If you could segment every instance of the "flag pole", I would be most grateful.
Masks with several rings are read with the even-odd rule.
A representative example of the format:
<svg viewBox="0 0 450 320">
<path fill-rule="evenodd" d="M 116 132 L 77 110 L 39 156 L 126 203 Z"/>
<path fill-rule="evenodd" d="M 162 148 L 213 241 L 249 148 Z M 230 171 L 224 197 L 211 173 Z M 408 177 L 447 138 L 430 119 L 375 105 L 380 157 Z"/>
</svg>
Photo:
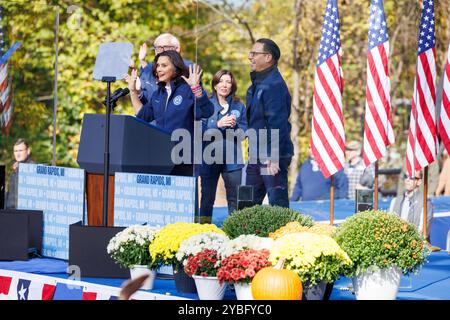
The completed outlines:
<svg viewBox="0 0 450 320">
<path fill-rule="evenodd" d="M 52 165 L 56 167 L 56 146 L 57 124 L 57 115 L 58 95 L 57 97 L 58 91 L 58 60 L 59 50 L 58 45 L 59 37 L 58 39 L 60 13 L 59 6 L 56 6 L 55 29 L 55 62 L 54 66 L 55 70 L 54 82 L 53 116 L 53 129 L 52 150 L 53 156 L 52 161 Z"/>
<path fill-rule="evenodd" d="M 333 225 L 334 223 L 334 176 L 333 174 L 330 178 L 330 225 Z"/>
<path fill-rule="evenodd" d="M 427 207 L 428 187 L 428 167 L 427 165 L 424 169 L 423 177 L 424 179 L 424 183 L 423 202 L 423 234 L 424 238 L 427 238 Z"/>
<path fill-rule="evenodd" d="M 378 195 L 379 197 L 378 188 L 378 172 L 379 168 L 378 159 L 375 163 L 374 183 L 374 210 L 378 210 Z"/>
</svg>

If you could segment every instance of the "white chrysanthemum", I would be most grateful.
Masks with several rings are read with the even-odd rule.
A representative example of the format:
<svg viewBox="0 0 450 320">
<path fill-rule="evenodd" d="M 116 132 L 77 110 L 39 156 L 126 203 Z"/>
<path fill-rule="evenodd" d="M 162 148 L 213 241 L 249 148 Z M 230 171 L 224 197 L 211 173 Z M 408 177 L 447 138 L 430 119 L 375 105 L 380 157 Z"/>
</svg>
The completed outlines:
<svg viewBox="0 0 450 320">
<path fill-rule="evenodd" d="M 242 235 L 230 241 L 223 247 L 222 252 L 219 252 L 222 258 L 225 258 L 232 255 L 237 253 L 240 251 L 250 249 L 258 250 L 263 249 L 269 249 L 269 251 L 272 246 L 274 241 L 270 238 L 261 237 L 254 235 Z"/>
<path fill-rule="evenodd" d="M 178 261 L 184 263 L 188 257 L 196 254 L 206 249 L 216 250 L 218 252 L 222 251 L 224 244 L 228 242 L 229 238 L 223 234 L 212 232 L 206 232 L 199 234 L 195 235 L 185 240 L 181 243 L 180 247 L 175 256 Z"/>
<path fill-rule="evenodd" d="M 124 252 L 123 245 L 131 243 L 141 246 L 145 246 L 149 244 L 155 237 L 160 228 L 147 226 L 138 225 L 134 225 L 125 229 L 118 233 L 112 238 L 108 244 L 107 249 L 108 254 L 114 254 L 114 252 Z"/>
</svg>

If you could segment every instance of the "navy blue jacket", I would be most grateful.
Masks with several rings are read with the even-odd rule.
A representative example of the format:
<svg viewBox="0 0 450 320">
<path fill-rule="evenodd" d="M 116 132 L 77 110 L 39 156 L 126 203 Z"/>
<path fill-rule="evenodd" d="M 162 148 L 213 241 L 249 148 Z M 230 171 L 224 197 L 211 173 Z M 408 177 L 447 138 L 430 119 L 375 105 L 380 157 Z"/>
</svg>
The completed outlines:
<svg viewBox="0 0 450 320">
<path fill-rule="evenodd" d="M 192 139 L 194 136 L 194 120 L 198 120 L 213 115 L 214 107 L 208 98 L 204 90 L 202 97 L 198 98 L 195 97 L 189 85 L 180 77 L 170 83 L 172 90 L 171 94 L 167 103 L 167 92 L 165 87 L 165 83 L 159 83 L 157 89 L 153 94 L 149 102 L 144 105 L 136 116 L 148 122 L 155 121 L 155 125 L 171 133 L 175 130 L 182 128 L 186 129 L 190 132 Z M 194 102 L 197 98 L 196 107 L 194 111 Z"/>
<path fill-rule="evenodd" d="M 321 200 L 330 198 L 330 184 L 331 180 L 330 178 L 326 179 L 320 170 L 313 171 L 310 158 L 308 158 L 302 165 L 298 174 L 291 198 L 291 201 L 297 201 L 301 200 L 305 201 L 310 200 Z M 346 198 L 348 190 L 348 179 L 343 170 L 339 170 L 334 176 L 335 196 L 336 199 L 341 199 Z"/>
<path fill-rule="evenodd" d="M 139 76 L 141 83 L 141 93 L 139 97 L 142 104 L 145 105 L 150 99 L 154 91 L 156 91 L 158 87 L 156 78 L 154 76 L 152 71 L 154 62 L 150 62 L 145 67 L 140 69 L 140 76 Z M 184 59 L 183 60 L 186 66 L 189 66 L 193 64 L 190 60 Z"/>
<path fill-rule="evenodd" d="M 293 153 L 293 145 L 290 137 L 291 127 L 289 119 L 291 108 L 291 98 L 286 84 L 276 65 L 261 72 L 253 72 L 250 74 L 252 83 L 247 92 L 246 101 L 247 120 L 249 129 L 254 129 L 258 131 L 260 129 L 279 129 L 279 157 L 292 157 Z M 267 154 L 271 157 L 271 138 L 270 131 L 268 131 L 267 140 Z M 260 158 L 258 153 L 258 158 L 262 163 L 266 157 Z"/>
<path fill-rule="evenodd" d="M 245 107 L 241 101 L 235 99 L 231 96 L 227 97 L 227 101 L 229 105 L 229 108 L 226 114 L 222 115 L 220 112 L 222 108 L 215 94 L 210 100 L 214 106 L 214 111 L 212 116 L 207 119 L 202 119 L 202 126 L 205 136 L 207 136 L 207 129 L 218 129 L 222 132 L 223 140 L 223 164 L 225 164 L 225 170 L 229 172 L 240 169 L 244 166 L 242 156 L 242 149 L 237 146 L 236 139 L 232 142 L 233 146 L 235 163 L 226 164 L 226 147 L 228 142 L 226 140 L 226 130 L 231 128 L 218 128 L 217 123 L 223 116 L 232 114 L 236 115 L 236 125 L 233 130 L 241 129 L 245 132 L 247 129 L 247 121 L 245 111 Z M 209 174 L 213 166 L 221 164 L 207 164 L 203 163 L 201 170 L 201 174 Z M 204 142 L 203 149 L 207 146 L 210 142 Z"/>
</svg>

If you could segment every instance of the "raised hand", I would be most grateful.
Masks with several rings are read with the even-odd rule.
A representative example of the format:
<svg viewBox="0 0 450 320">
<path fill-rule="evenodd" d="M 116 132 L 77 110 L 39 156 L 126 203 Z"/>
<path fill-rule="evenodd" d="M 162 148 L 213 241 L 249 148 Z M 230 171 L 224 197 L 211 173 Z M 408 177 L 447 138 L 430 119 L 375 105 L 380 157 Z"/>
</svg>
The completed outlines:
<svg viewBox="0 0 450 320">
<path fill-rule="evenodd" d="M 203 72 L 200 66 L 196 64 L 194 64 L 189 66 L 189 78 L 187 78 L 184 76 L 181 77 L 192 87 L 199 85 L 201 78 L 202 72 Z"/>
<path fill-rule="evenodd" d="M 140 77 L 137 77 L 136 80 L 135 87 L 136 85 L 136 89 L 139 93 L 141 90 L 141 82 Z"/>
<path fill-rule="evenodd" d="M 145 42 L 144 44 L 140 46 L 139 54 L 138 56 L 140 63 L 141 67 L 144 68 L 148 65 L 147 61 L 145 60 L 147 53 L 148 50 L 147 45 Z"/>
<path fill-rule="evenodd" d="M 140 46 L 139 54 L 138 56 L 140 61 L 144 61 L 146 57 L 148 49 L 147 44 L 145 43 Z"/>
<path fill-rule="evenodd" d="M 135 92 L 140 90 L 141 84 L 139 80 L 139 85 L 137 79 L 138 79 L 137 75 L 137 71 L 138 70 L 134 69 L 131 71 L 131 75 L 126 74 L 128 75 L 125 76 L 125 80 L 128 84 L 128 87 L 131 92 Z"/>
</svg>

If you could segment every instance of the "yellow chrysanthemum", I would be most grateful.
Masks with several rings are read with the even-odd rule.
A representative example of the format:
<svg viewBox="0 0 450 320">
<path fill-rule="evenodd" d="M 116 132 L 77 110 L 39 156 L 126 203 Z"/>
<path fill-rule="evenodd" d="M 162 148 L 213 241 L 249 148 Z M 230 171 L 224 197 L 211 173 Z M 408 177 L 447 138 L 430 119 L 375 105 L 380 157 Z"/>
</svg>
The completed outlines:
<svg viewBox="0 0 450 320">
<path fill-rule="evenodd" d="M 225 233 L 214 224 L 202 224 L 194 223 L 178 222 L 173 224 L 169 224 L 163 227 L 150 245 L 149 248 L 151 255 L 160 261 L 166 264 L 172 263 L 182 241 L 189 238 L 194 235 L 206 232 L 214 232 L 223 234 Z"/>
<path fill-rule="evenodd" d="M 289 269 L 297 273 L 304 280 L 315 282 L 320 279 L 315 278 L 318 269 L 327 269 L 326 263 L 334 263 L 341 267 L 353 264 L 346 252 L 343 251 L 334 239 L 326 235 L 317 234 L 308 232 L 300 232 L 288 234 L 275 240 L 270 252 L 269 260 L 275 265 L 281 257 L 285 257 L 285 268 Z M 330 274 L 329 278 L 335 278 L 340 274 Z M 331 257 L 333 262 L 328 259 L 320 259 L 323 257 Z"/>
<path fill-rule="evenodd" d="M 269 233 L 269 237 L 275 240 L 284 236 L 284 235 L 301 232 L 310 230 L 308 229 L 310 228 L 306 226 L 302 226 L 298 221 L 294 221 L 288 223 L 284 226 L 278 229 L 274 232 L 273 233 Z"/>
<path fill-rule="evenodd" d="M 309 232 L 319 234 L 330 236 L 331 236 L 336 229 L 336 227 L 332 225 L 325 223 L 315 223 L 309 230 Z"/>
</svg>

